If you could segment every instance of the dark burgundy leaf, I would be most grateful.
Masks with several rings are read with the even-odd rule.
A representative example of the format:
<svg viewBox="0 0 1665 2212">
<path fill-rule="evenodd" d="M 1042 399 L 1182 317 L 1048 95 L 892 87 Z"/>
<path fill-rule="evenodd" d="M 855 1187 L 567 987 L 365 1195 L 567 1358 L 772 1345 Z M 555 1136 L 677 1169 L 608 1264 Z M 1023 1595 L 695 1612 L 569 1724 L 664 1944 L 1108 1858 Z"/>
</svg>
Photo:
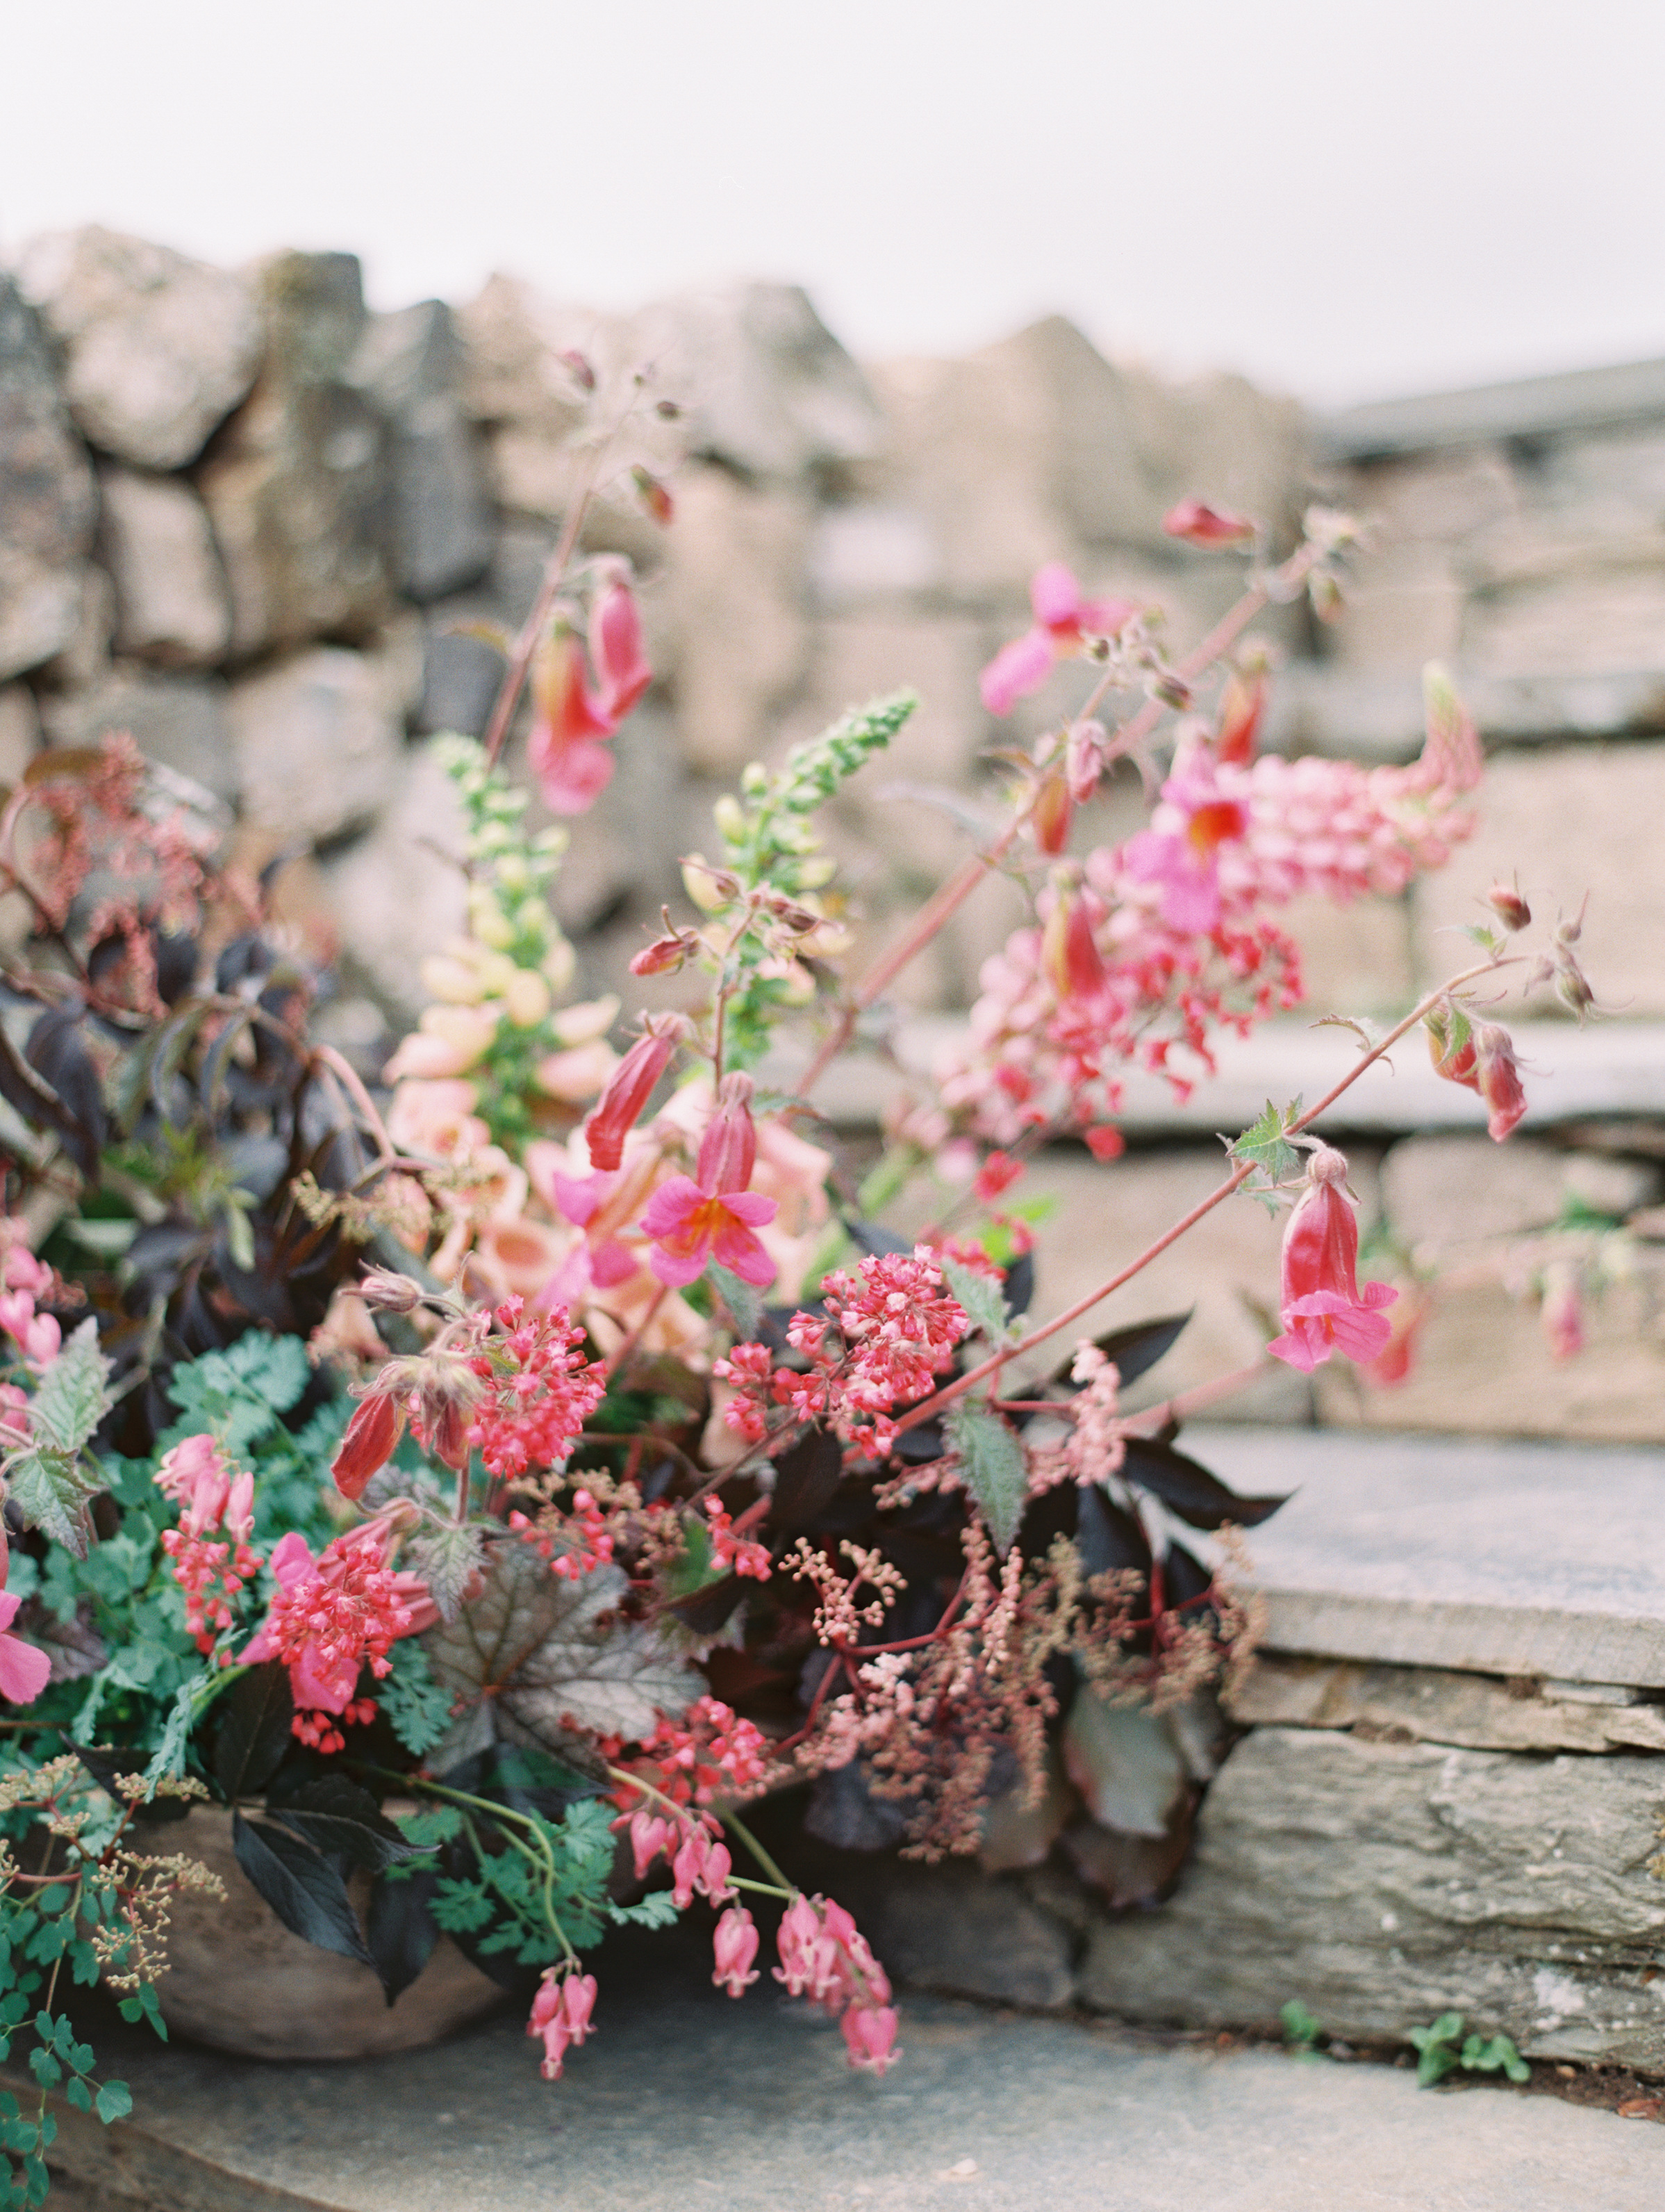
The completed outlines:
<svg viewBox="0 0 1665 2212">
<path fill-rule="evenodd" d="M 115 1787 L 118 1778 L 140 1772 L 146 1763 L 146 1754 L 137 1749 L 76 1747 L 80 1763 L 102 1788 L 122 1802 Z M 158 1797 L 149 1803 L 140 1802 L 132 1808 L 135 1825 L 144 1826 L 174 1822 L 185 1819 L 191 1810 L 190 1800 Z"/>
<path fill-rule="evenodd" d="M 28 1064 L 52 1085 L 69 1120 L 62 1133 L 66 1149 L 88 1182 L 96 1181 L 100 1154 L 107 1135 L 107 1121 L 98 1071 L 80 1034 L 82 1008 L 66 1006 L 44 1012 L 32 1028 L 24 1053 Z"/>
<path fill-rule="evenodd" d="M 291 1741 L 294 1708 L 289 1672 L 280 1661 L 271 1661 L 250 1668 L 218 1701 L 219 1721 L 215 1741 L 214 1777 L 228 1802 L 262 1790 L 275 1771 Z"/>
<path fill-rule="evenodd" d="M 667 1609 L 676 1614 L 695 1635 L 716 1635 L 726 1623 L 745 1595 L 744 1581 L 737 1575 L 728 1575 L 671 1603 Z"/>
<path fill-rule="evenodd" d="M 1240 1498 L 1195 1462 L 1164 1443 L 1148 1439 L 1129 1438 L 1122 1469 L 1124 1477 L 1153 1493 L 1176 1516 L 1195 1527 L 1212 1530 L 1229 1522 L 1242 1527 L 1255 1527 L 1270 1517 L 1287 1499 L 1287 1495 Z"/>
<path fill-rule="evenodd" d="M 889 1255 L 912 1254 L 913 1243 L 877 1224 L 859 1220 L 847 1221 L 844 1225 L 852 1241 L 863 1254 L 869 1256 Z"/>
<path fill-rule="evenodd" d="M 1033 1298 L 1036 1281 L 1035 1265 L 1032 1253 L 1024 1253 L 1014 1259 L 1004 1273 L 1003 1297 L 1006 1310 L 1009 1317 L 1014 1319 L 1027 1313 Z"/>
<path fill-rule="evenodd" d="M 420 1975 L 435 1948 L 440 1932 L 429 1908 L 439 1875 L 424 1869 L 397 1881 L 376 1880 L 372 1888 L 365 1922 L 368 1948 L 389 2005 Z"/>
<path fill-rule="evenodd" d="M 240 1814 L 233 1814 L 234 1850 L 241 1869 L 285 1928 L 316 1947 L 374 1965 L 340 1873 L 328 1859 L 282 1828 L 245 1820 Z"/>
<path fill-rule="evenodd" d="M 1178 1339 L 1192 1316 L 1189 1313 L 1129 1325 L 1096 1338 L 1095 1344 L 1117 1366 L 1122 1387 L 1127 1387 L 1158 1362 Z M 1073 1353 L 1051 1376 L 1054 1385 L 1070 1385 Z"/>
<path fill-rule="evenodd" d="M 1085 1571 L 1091 1576 L 1114 1571 L 1133 1570 L 1148 1577 L 1152 1557 L 1148 1538 L 1136 1516 L 1113 1501 L 1101 1486 L 1090 1486 L 1079 1489 L 1077 1541 Z"/>
<path fill-rule="evenodd" d="M 1170 1607 L 1188 1606 L 1204 1596 L 1212 1586 L 1212 1576 L 1186 1547 L 1170 1542 L 1164 1557 L 1163 1571 L 1164 1599 Z"/>
<path fill-rule="evenodd" d="M 811 1525 L 830 1503 L 839 1484 L 842 1468 L 842 1448 L 835 1434 L 814 1425 L 803 1432 L 792 1445 L 775 1457 L 775 1483 L 769 1519 L 771 1529 L 788 1535 Z"/>
<path fill-rule="evenodd" d="M 351 1863 L 379 1875 L 392 1865 L 422 1854 L 384 1814 L 368 1793 L 341 1774 L 325 1774 L 285 1795 L 282 1802 L 268 1802 L 270 1816 L 303 1838 L 321 1852 L 346 1858 Z"/>
</svg>

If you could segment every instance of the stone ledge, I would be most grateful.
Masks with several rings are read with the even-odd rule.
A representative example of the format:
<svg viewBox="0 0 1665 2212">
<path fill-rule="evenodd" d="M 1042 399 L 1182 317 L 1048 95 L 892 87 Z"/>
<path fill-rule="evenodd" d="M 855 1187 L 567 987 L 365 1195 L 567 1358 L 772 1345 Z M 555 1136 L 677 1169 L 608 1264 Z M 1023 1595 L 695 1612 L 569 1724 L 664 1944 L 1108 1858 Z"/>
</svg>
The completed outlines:
<svg viewBox="0 0 1665 2212">
<path fill-rule="evenodd" d="M 1456 663 L 1455 682 L 1483 738 L 1491 745 L 1535 744 L 1569 740 L 1657 736 L 1665 732 L 1665 670 L 1658 667 L 1572 674 L 1491 675 Z M 1426 734 L 1420 673 L 1415 667 L 1378 676 L 1297 662 L 1279 671 L 1270 693 L 1264 740 L 1267 749 L 1283 753 L 1316 752 L 1374 762 L 1406 763 L 1420 752 Z"/>
<path fill-rule="evenodd" d="M 1294 1489 L 1289 1504 L 1248 1538 L 1254 1579 L 1267 1603 L 1269 1649 L 1331 1657 L 1650 1689 L 1665 1687 L 1665 1523 L 1658 1511 L 1661 1461 L 1657 1451 L 1600 1446 L 1415 1439 L 1344 1431 L 1194 1426 L 1186 1432 L 1200 1461 L 1246 1495 Z"/>
<path fill-rule="evenodd" d="M 1356 462 L 1449 447 L 1590 430 L 1665 416 L 1665 359 L 1543 375 L 1411 398 L 1364 404 L 1316 418 L 1313 427 L 1317 449 L 1325 459 Z"/>
<path fill-rule="evenodd" d="M 1322 1097 L 1345 1073 L 1355 1048 L 1344 1032 L 1314 1028 L 1298 1019 L 1266 1024 L 1247 1039 L 1221 1038 L 1215 1048 L 1218 1072 L 1182 1103 L 1161 1079 L 1136 1070 L 1127 1074 L 1120 1125 L 1133 1137 L 1201 1136 L 1240 1131 L 1260 1114 L 1267 1102 Z M 1570 1023 L 1525 1021 L 1509 1024 L 1528 1076 L 1528 1110 L 1522 1127 L 1529 1130 L 1603 1116 L 1657 1116 L 1665 1100 L 1665 1023 L 1608 1022 L 1580 1030 Z M 1434 1074 L 1420 1040 L 1413 1035 L 1396 1048 L 1392 1068 L 1378 1062 L 1363 1074 L 1326 1120 L 1327 1128 L 1387 1135 L 1486 1127 L 1486 1108 L 1474 1094 Z M 969 1029 L 963 1017 L 927 1016 L 903 1019 L 892 1040 L 902 1072 L 873 1060 L 850 1058 L 834 1066 L 816 1093 L 816 1103 L 830 1122 L 853 1127 L 877 1125 L 886 1105 L 906 1087 L 908 1070 L 923 1074 L 944 1054 L 963 1048 Z M 788 1048 L 770 1058 L 759 1073 L 763 1085 L 790 1090 L 808 1055 Z"/>
</svg>

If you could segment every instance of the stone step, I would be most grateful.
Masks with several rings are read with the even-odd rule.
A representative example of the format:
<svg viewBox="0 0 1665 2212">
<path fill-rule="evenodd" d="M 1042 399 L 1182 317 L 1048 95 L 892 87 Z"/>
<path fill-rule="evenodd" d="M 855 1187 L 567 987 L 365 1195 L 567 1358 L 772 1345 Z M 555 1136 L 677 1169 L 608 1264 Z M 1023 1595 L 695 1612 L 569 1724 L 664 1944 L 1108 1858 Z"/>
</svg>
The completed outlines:
<svg viewBox="0 0 1665 2212">
<path fill-rule="evenodd" d="M 1531 1442 L 1488 1443 L 1330 1431 L 1188 1426 L 1186 1440 L 1200 1461 L 1246 1495 L 1292 1490 L 1290 1504 L 1247 1538 L 1255 1579 L 1267 1602 L 1268 1648 L 1328 1657 L 1665 1691 L 1665 1454 L 1657 1449 Z"/>
<path fill-rule="evenodd" d="M 1181 1103 L 1166 1081 L 1136 1070 L 1127 1075 L 1121 1126 L 1138 1139 L 1235 1133 L 1256 1118 L 1269 1098 L 1280 1104 L 1322 1097 L 1345 1073 L 1358 1048 L 1346 1030 L 1292 1020 L 1265 1024 L 1246 1039 L 1224 1038 L 1217 1046 L 1218 1073 Z M 1510 1022 L 1529 1099 L 1524 1129 L 1543 1128 L 1600 1117 L 1657 1116 L 1665 1107 L 1665 1021 L 1606 1022 L 1579 1029 L 1569 1022 Z M 1325 1121 L 1328 1128 L 1392 1136 L 1427 1130 L 1485 1128 L 1487 1110 L 1475 1093 L 1435 1075 L 1421 1038 L 1413 1035 L 1361 1076 Z M 854 1127 L 875 1125 L 887 1103 L 905 1088 L 908 1071 L 924 1073 L 963 1046 L 968 1030 L 963 1017 L 933 1016 L 905 1019 L 893 1041 L 901 1072 L 872 1058 L 849 1055 L 829 1070 L 816 1093 L 817 1104 L 835 1125 Z M 789 1091 L 808 1055 L 784 1050 L 761 1070 L 761 1081 Z"/>
<path fill-rule="evenodd" d="M 904 2000 L 901 2064 L 880 2081 L 848 2072 L 836 2027 L 763 1981 L 738 2004 L 702 1986 L 704 1960 L 674 1975 L 634 1952 L 629 1972 L 610 1942 L 599 1954 L 598 2042 L 568 2057 L 562 2081 L 544 2083 L 518 2017 L 506 2015 L 438 2047 L 398 2058 L 329 2066 L 272 2065 L 118 2036 L 100 2039 L 100 2051 L 132 2084 L 135 2118 L 110 2130 L 61 2107 L 55 2155 L 65 2205 L 94 2212 L 776 2212 L 787 2206 L 869 2212 L 1419 2212 L 1436 2203 L 1476 2212 L 1652 2212 L 1665 2197 L 1665 2131 L 1542 2096 L 1467 2084 L 1455 2094 L 1420 2093 L 1409 2072 L 1376 2065 L 1303 2063 L 1271 2051 L 1173 2046 L 1122 2031 L 919 1996 Z"/>
</svg>

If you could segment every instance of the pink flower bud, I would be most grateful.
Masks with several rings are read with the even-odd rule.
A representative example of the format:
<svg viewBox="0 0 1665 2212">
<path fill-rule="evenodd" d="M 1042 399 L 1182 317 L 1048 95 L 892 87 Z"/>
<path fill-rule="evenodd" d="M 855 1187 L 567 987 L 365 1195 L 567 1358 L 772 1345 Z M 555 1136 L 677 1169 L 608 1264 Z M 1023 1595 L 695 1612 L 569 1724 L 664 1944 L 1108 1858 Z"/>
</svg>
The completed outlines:
<svg viewBox="0 0 1665 2212">
<path fill-rule="evenodd" d="M 756 1163 L 757 1136 L 750 1104 L 754 1087 L 750 1075 L 735 1073 L 725 1077 L 720 1088 L 716 1108 L 702 1138 L 696 1180 L 708 1194 L 749 1190 Z"/>
<path fill-rule="evenodd" d="M 1254 759 L 1259 730 L 1267 702 L 1267 681 L 1264 660 L 1256 665 L 1231 671 L 1223 693 L 1213 745 L 1214 757 L 1222 763 L 1246 765 Z"/>
<path fill-rule="evenodd" d="M 1041 782 L 1029 816 L 1037 847 L 1042 853 L 1054 856 L 1062 853 L 1066 846 L 1075 805 L 1066 775 L 1054 770 Z"/>
<path fill-rule="evenodd" d="M 759 1977 L 752 1964 L 758 1948 L 760 1936 L 750 1913 L 743 1905 L 731 1905 L 719 1919 L 714 1936 L 714 1971 L 712 1978 L 715 1986 L 726 1987 L 729 1996 L 737 1998 Z"/>
<path fill-rule="evenodd" d="M 652 672 L 643 655 L 640 614 L 629 583 L 616 578 L 599 592 L 592 607 L 589 627 L 590 653 L 600 685 L 603 714 L 615 725 L 628 714 L 652 683 Z"/>
<path fill-rule="evenodd" d="M 1179 502 L 1164 519 L 1164 532 L 1200 546 L 1212 548 L 1252 541 L 1257 527 L 1252 520 L 1227 510 L 1217 510 L 1194 498 Z"/>
<path fill-rule="evenodd" d="M 576 348 L 562 349 L 556 356 L 568 369 L 582 389 L 587 393 L 595 391 L 597 380 L 594 369 L 586 356 Z"/>
<path fill-rule="evenodd" d="M 674 501 L 667 488 L 645 468 L 637 464 L 631 470 L 632 480 L 647 513 L 662 526 L 669 526 L 674 517 Z"/>
<path fill-rule="evenodd" d="M 1510 1036 L 1504 1030 L 1494 1024 L 1476 1024 L 1474 1039 L 1478 1080 L 1476 1087 L 1489 1109 L 1488 1132 L 1494 1141 L 1504 1141 L 1526 1114 L 1527 1103 Z"/>
<path fill-rule="evenodd" d="M 1493 884 L 1486 894 L 1486 902 L 1506 929 L 1513 933 L 1525 928 L 1530 924 L 1532 918 L 1530 908 L 1521 895 L 1517 885 L 1506 885 L 1499 881 Z"/>
<path fill-rule="evenodd" d="M 349 1419 L 331 1464 L 331 1473 L 340 1495 L 356 1501 L 373 1476 L 385 1466 L 397 1446 L 404 1425 L 404 1410 L 392 1393 L 377 1389 L 362 1401 Z"/>
<path fill-rule="evenodd" d="M 687 1909 L 697 1887 L 713 1842 L 707 1829 L 698 1822 L 690 1822 L 684 1829 L 682 1841 L 672 1860 L 673 1899 L 678 1910 Z"/>
<path fill-rule="evenodd" d="M 368 1269 L 358 1287 L 357 1295 L 368 1304 L 375 1310 L 399 1314 L 410 1314 L 422 1304 L 425 1294 L 421 1285 L 410 1277 L 380 1267 Z"/>
<path fill-rule="evenodd" d="M 665 1819 L 650 1814 L 644 1808 L 637 1811 L 631 1820 L 629 1831 L 633 1852 L 635 1877 L 640 1880 L 644 1877 L 653 1862 L 665 1848 L 671 1839 L 671 1831 Z"/>
<path fill-rule="evenodd" d="M 1093 1000 L 1102 995 L 1108 985 L 1108 974 L 1095 939 L 1093 912 L 1085 894 L 1059 885 L 1053 908 L 1043 927 L 1040 962 L 1042 972 L 1060 1005 Z"/>
<path fill-rule="evenodd" d="M 223 1524 L 226 1532 L 237 1544 L 246 1545 L 252 1534 L 254 1479 L 252 1471 L 243 1470 L 237 1474 L 231 1483 Z"/>
<path fill-rule="evenodd" d="M 597 1979 L 593 1975 L 575 1973 L 568 1976 L 562 1988 L 562 2013 L 567 2033 L 573 2044 L 580 2045 L 592 2032 L 591 2016 L 598 1991 Z"/>
<path fill-rule="evenodd" d="M 599 1103 L 585 1124 L 584 1133 L 592 1168 L 604 1172 L 615 1172 L 621 1165 L 623 1140 L 635 1124 L 681 1041 L 690 1033 L 690 1024 L 684 1016 L 649 1017 L 641 1036 L 627 1052 L 611 1076 Z"/>
<path fill-rule="evenodd" d="M 724 1844 L 714 1842 L 707 1853 L 698 1881 L 698 1888 L 713 1904 L 720 1902 L 730 1893 L 731 1855 Z"/>
<path fill-rule="evenodd" d="M 1540 1319 L 1553 1356 L 1559 1362 L 1577 1356 L 1585 1344 L 1579 1270 L 1570 1265 L 1557 1262 L 1546 1270 Z"/>
<path fill-rule="evenodd" d="M 1480 1087 L 1473 1028 L 1448 1001 L 1433 1008 L 1425 1018 L 1431 1060 L 1436 1073 L 1443 1078 L 1478 1091 Z"/>
</svg>

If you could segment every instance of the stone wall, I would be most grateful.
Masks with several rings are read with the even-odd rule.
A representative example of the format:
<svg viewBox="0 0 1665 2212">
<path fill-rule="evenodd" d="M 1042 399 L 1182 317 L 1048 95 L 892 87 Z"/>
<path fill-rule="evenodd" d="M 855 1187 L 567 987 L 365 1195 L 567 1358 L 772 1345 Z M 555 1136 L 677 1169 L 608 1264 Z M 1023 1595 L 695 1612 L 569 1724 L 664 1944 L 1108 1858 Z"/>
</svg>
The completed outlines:
<svg viewBox="0 0 1665 2212">
<path fill-rule="evenodd" d="M 815 730 L 854 701 L 909 683 L 924 702 L 891 760 L 861 780 L 834 826 L 872 939 L 961 854 L 1000 738 L 977 701 L 977 668 L 1026 618 L 1027 578 L 1043 559 L 1065 558 L 1090 586 L 1160 603 L 1182 648 L 1230 601 L 1237 567 L 1164 538 L 1159 518 L 1185 492 L 1253 508 L 1284 532 L 1314 494 L 1352 506 L 1372 527 L 1348 610 L 1328 629 L 1287 609 L 1261 626 L 1281 659 L 1271 742 L 1375 759 L 1407 758 L 1419 740 L 1421 662 L 1452 661 L 1492 754 L 1477 841 L 1403 899 L 1298 912 L 1313 1002 L 1372 1016 L 1398 1011 L 1450 963 L 1453 927 L 1500 869 L 1541 907 L 1593 894 L 1583 948 L 1603 1000 L 1632 1026 L 1665 1019 L 1665 888 L 1653 851 L 1665 786 L 1665 364 L 1595 372 L 1315 418 L 1230 376 L 1180 387 L 1100 354 L 1058 317 L 962 359 L 856 365 L 792 287 L 744 285 L 600 318 L 495 277 L 472 302 L 370 314 L 351 255 L 288 253 L 234 272 L 92 228 L 34 242 L 0 284 L 0 781 L 13 781 L 38 745 L 80 744 L 118 726 L 232 809 L 241 855 L 259 866 L 280 854 L 279 907 L 342 954 L 344 990 L 325 1022 L 371 1068 L 420 1000 L 417 966 L 462 915 L 448 792 L 419 744 L 435 728 L 483 726 L 501 664 L 468 625 L 521 620 L 572 489 L 575 392 L 562 354 L 578 345 L 607 373 L 651 360 L 658 390 L 689 404 L 669 532 L 627 506 L 599 509 L 588 542 L 637 563 L 657 683 L 618 740 L 616 782 L 576 836 L 558 893 L 590 988 L 617 984 L 722 788 L 747 760 Z M 1592 1216 L 1658 1225 L 1665 1133 L 1594 1086 L 1591 1110 L 1500 1155 L 1477 1134 L 1407 1134 L 1359 1163 L 1399 1247 L 1468 1271 L 1431 1321 L 1419 1376 L 1380 1405 L 1324 1378 L 1323 1417 L 1665 1436 L 1665 1302 L 1644 1233 L 1592 1326 L 1594 1351 L 1547 1379 L 1535 1321 L 1498 1279 L 1571 1204 Z M 992 881 L 900 986 L 919 1012 L 952 1015 L 1018 913 L 1010 887 Z M 1215 1273 L 1194 1360 L 1251 1344 L 1273 1259 L 1267 1240 Z M 1158 1110 L 1124 1175 L 1118 1218 L 1153 1216 L 1205 1170 Z M 1073 1280 L 1102 1250 L 1069 1202 L 1046 1255 L 1049 1281 Z M 1085 832 L 1114 837 L 1133 820 L 1133 794 L 1113 792 Z M 1079 1164 L 1065 1156 L 1047 1170 L 1067 1200 Z M 1588 1042 L 1564 1024 L 1554 1064 Z"/>
</svg>

